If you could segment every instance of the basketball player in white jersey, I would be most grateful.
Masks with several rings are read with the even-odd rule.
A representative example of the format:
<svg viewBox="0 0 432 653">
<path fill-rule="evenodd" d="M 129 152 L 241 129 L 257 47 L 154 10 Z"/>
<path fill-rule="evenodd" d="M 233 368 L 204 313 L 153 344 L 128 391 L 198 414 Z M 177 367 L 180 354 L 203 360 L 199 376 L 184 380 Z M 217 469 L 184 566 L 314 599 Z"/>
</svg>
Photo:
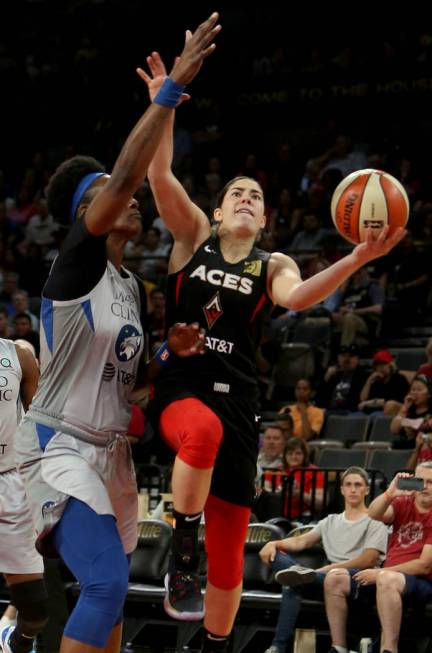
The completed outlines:
<svg viewBox="0 0 432 653">
<path fill-rule="evenodd" d="M 27 346 L 23 346 L 6 339 L 0 339 L 0 570 L 4 575 L 10 590 L 11 602 L 18 610 L 17 626 L 6 625 L 0 631 L 0 649 L 8 653 L 26 653 L 32 649 L 33 639 L 43 628 L 47 620 L 47 596 L 43 578 L 43 560 L 36 550 L 34 545 L 36 534 L 31 512 L 27 500 L 23 483 L 15 467 L 14 441 L 22 409 L 27 410 L 31 402 L 38 383 L 39 372 L 35 357 Z"/>
<path fill-rule="evenodd" d="M 184 84 L 194 79 L 203 61 L 214 49 L 212 42 L 219 30 L 216 13 L 199 26 L 188 42 L 165 87 L 129 134 L 109 177 L 99 162 L 89 156 L 76 156 L 60 165 L 52 177 L 47 190 L 48 207 L 55 220 L 73 222 L 43 290 L 41 310 L 41 377 L 33 402 L 19 430 L 16 452 L 20 471 L 25 481 L 36 524 L 38 551 L 60 555 L 80 583 L 81 593 L 66 625 L 60 649 L 61 653 L 116 653 L 120 651 L 124 601 L 128 590 L 128 558 L 137 544 L 137 490 L 127 433 L 130 416 L 132 392 L 140 383 L 145 324 L 145 298 L 142 285 L 122 265 L 124 250 L 128 241 L 140 234 L 141 218 L 134 195 L 146 176 L 147 167 L 156 149 L 164 125 L 181 97 Z M 168 340 L 149 367 L 169 364 L 173 352 L 180 357 L 196 353 L 203 339 L 198 326 L 177 325 L 169 334 Z"/>
</svg>

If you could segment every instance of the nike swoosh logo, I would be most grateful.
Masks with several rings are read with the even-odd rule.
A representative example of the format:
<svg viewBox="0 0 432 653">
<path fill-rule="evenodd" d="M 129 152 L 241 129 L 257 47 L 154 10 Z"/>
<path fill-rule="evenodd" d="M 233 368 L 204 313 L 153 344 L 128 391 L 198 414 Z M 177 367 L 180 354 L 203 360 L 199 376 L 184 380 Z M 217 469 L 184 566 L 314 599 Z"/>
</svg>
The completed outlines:
<svg viewBox="0 0 432 653">
<path fill-rule="evenodd" d="M 184 520 L 190 522 L 201 518 L 201 512 L 200 514 L 193 516 L 185 516 Z"/>
<path fill-rule="evenodd" d="M 208 253 L 212 253 L 216 254 L 216 251 L 212 249 L 209 245 L 206 245 L 204 248 L 204 250 Z"/>
</svg>

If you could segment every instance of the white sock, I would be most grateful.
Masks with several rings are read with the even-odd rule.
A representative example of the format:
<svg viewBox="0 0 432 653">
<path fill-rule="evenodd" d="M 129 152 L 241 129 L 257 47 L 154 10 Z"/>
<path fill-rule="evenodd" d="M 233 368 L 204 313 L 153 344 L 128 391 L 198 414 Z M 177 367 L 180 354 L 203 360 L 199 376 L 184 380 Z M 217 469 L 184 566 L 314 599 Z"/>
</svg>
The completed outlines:
<svg viewBox="0 0 432 653">
<path fill-rule="evenodd" d="M 339 653 L 348 653 L 348 649 L 345 647 L 337 645 L 332 644 L 332 648 L 333 648 Z"/>
</svg>

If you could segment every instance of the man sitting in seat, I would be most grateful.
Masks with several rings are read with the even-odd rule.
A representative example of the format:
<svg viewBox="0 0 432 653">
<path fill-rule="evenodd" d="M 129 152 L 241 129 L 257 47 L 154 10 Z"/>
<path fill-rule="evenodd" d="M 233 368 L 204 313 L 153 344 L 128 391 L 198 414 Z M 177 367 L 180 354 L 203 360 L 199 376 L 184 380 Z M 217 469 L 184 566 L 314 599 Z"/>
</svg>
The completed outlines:
<svg viewBox="0 0 432 653">
<path fill-rule="evenodd" d="M 382 653 L 397 653 L 402 614 L 402 598 L 415 599 L 420 605 L 432 600 L 432 460 L 418 464 L 414 475 L 424 480 L 424 489 L 420 491 L 407 491 L 399 489 L 397 484 L 400 477 L 410 477 L 405 473 L 397 474 L 385 492 L 371 502 L 368 513 L 371 518 L 393 526 L 386 559 L 382 569 L 376 568 L 365 569 L 352 574 L 348 570 L 338 569 L 327 575 L 324 583 L 326 610 L 332 637 L 332 653 L 347 653 L 346 632 L 346 624 L 348 611 L 347 598 L 354 592 L 361 600 L 365 600 L 369 603 L 375 596 L 382 630 L 382 638 L 381 649 Z"/>
<path fill-rule="evenodd" d="M 270 541 L 260 550 L 260 556 L 263 562 L 271 565 L 276 574 L 276 580 L 285 586 L 282 593 L 282 599 L 276 631 L 272 644 L 265 653 L 283 653 L 289 640 L 293 635 L 302 597 L 296 587 L 308 583 L 313 584 L 313 598 L 319 598 L 326 573 L 334 569 L 365 569 L 379 565 L 385 555 L 387 540 L 387 530 L 384 525 L 371 519 L 368 515 L 365 498 L 369 492 L 369 480 L 365 470 L 359 467 L 349 467 L 343 474 L 341 480 L 341 492 L 344 498 L 344 512 L 329 515 L 305 534 L 276 541 Z M 295 553 L 310 548 L 321 542 L 329 564 L 315 570 L 299 566 L 295 559 Z"/>
</svg>

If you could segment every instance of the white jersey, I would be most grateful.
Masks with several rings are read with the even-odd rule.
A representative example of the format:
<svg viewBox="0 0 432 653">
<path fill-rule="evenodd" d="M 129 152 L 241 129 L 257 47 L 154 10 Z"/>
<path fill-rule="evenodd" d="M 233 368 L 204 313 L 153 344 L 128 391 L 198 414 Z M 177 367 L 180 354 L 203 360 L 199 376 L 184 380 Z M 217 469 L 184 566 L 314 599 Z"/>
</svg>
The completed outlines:
<svg viewBox="0 0 432 653">
<path fill-rule="evenodd" d="M 20 404 L 20 385 L 22 377 L 22 372 L 14 343 L 12 341 L 0 338 L 0 473 L 6 472 L 15 468 L 14 444 L 13 443 L 21 411 Z"/>
<path fill-rule="evenodd" d="M 93 289 L 87 294 L 76 299 L 62 301 L 43 298 L 41 310 L 41 374 L 39 384 L 29 412 L 31 418 L 43 423 L 45 416 L 56 422 L 59 428 L 70 426 L 87 432 L 101 434 L 126 432 L 130 418 L 129 396 L 134 386 L 144 338 L 140 317 L 140 297 L 138 283 L 131 273 L 120 273 L 108 260 L 105 272 Z"/>
</svg>

